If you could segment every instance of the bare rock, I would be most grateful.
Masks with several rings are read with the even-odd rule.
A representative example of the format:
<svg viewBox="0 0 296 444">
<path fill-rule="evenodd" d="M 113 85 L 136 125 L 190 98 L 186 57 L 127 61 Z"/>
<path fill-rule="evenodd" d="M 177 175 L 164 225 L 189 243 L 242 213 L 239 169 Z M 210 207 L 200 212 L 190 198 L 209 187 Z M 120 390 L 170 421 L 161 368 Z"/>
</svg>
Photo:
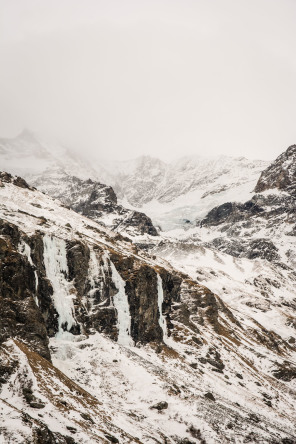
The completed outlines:
<svg viewBox="0 0 296 444">
<path fill-rule="evenodd" d="M 163 410 L 168 408 L 168 403 L 165 401 L 161 401 L 156 404 L 150 407 L 150 409 L 157 409 L 159 411 Z"/>
</svg>

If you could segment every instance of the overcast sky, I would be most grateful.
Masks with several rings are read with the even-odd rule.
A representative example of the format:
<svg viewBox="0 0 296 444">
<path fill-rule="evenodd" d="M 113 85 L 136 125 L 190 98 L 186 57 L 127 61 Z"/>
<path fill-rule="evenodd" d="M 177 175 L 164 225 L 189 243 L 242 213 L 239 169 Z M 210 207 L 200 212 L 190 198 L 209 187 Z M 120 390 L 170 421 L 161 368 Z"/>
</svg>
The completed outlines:
<svg viewBox="0 0 296 444">
<path fill-rule="evenodd" d="M 169 159 L 188 154 L 224 154 L 254 158 L 273 159 L 296 140 L 296 0 L 51 0 L 0 0 L 0 136 L 14 136 L 25 127 L 57 138 L 66 144 L 87 153 L 97 153 L 99 157 L 124 159 L 144 154 Z"/>
</svg>

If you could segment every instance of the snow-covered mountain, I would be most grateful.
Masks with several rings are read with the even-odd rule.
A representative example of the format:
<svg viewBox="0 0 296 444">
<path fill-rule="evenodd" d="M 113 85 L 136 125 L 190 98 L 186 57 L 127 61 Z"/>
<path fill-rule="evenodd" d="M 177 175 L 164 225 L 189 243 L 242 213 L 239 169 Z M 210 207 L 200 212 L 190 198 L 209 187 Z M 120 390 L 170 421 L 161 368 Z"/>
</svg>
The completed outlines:
<svg viewBox="0 0 296 444">
<path fill-rule="evenodd" d="M 59 198 L 66 194 L 69 182 L 69 176 L 84 180 L 92 179 L 97 182 L 113 187 L 119 202 L 124 208 L 142 212 L 152 219 L 153 224 L 160 227 L 163 231 L 172 230 L 178 228 L 185 229 L 195 225 L 197 220 L 203 219 L 210 210 L 216 206 L 231 201 L 244 202 L 250 198 L 261 172 L 269 163 L 265 161 L 255 161 L 242 158 L 234 158 L 223 156 L 210 158 L 197 156 L 185 157 L 170 163 L 164 162 L 156 158 L 145 156 L 127 161 L 106 161 L 82 158 L 61 147 L 43 140 L 35 134 L 25 131 L 14 139 L 0 139 L 0 161 L 1 169 L 24 177 L 30 184 L 38 186 L 41 190 Z"/>
<path fill-rule="evenodd" d="M 1 319 L 0 410 L 1 432 L 5 443 L 46 442 L 65 444 L 113 442 L 166 443 L 295 443 L 296 354 L 293 321 L 295 317 L 293 304 L 285 310 L 284 302 L 291 299 L 286 287 L 281 286 L 278 294 L 261 293 L 261 301 L 266 300 L 266 307 L 239 302 L 251 298 L 257 273 L 269 273 L 276 264 L 265 259 L 235 258 L 225 253 L 192 244 L 193 252 L 180 250 L 182 258 L 177 262 L 175 243 L 172 258 L 175 268 L 155 253 L 151 255 L 137 249 L 131 241 L 62 205 L 48 196 L 28 186 L 24 180 L 2 173 L 0 190 L 0 300 Z M 244 294 L 240 294 L 242 287 L 230 287 L 232 272 L 240 283 L 247 270 Z M 169 248 L 169 240 L 162 239 L 157 248 Z M 203 284 L 206 279 L 215 286 L 215 293 Z M 198 247 L 203 258 L 195 262 Z M 283 269 L 283 279 L 288 278 L 289 269 Z M 259 284 L 272 286 L 272 282 L 260 280 Z M 194 275 L 197 266 L 202 275 Z"/>
<path fill-rule="evenodd" d="M 182 158 L 168 164 L 156 159 L 148 157 L 142 157 L 131 162 L 118 162 L 112 169 L 115 179 L 113 186 L 118 198 L 126 206 L 132 206 L 132 208 L 139 208 L 151 218 L 154 224 L 160 226 L 163 231 L 171 230 L 178 227 L 185 228 L 195 224 L 197 220 L 201 220 L 210 209 L 226 201 L 244 201 L 249 198 L 255 186 L 261 172 L 269 164 L 264 161 L 253 161 L 243 158 L 234 158 L 222 156 L 212 158 L 196 156 Z M 111 165 L 109 171 L 111 175 Z"/>
<path fill-rule="evenodd" d="M 83 214 L 96 220 L 101 224 L 121 233 L 134 236 L 146 233 L 152 236 L 158 234 L 149 217 L 134 209 L 128 209 L 118 204 L 117 197 L 112 188 L 98 181 L 98 177 L 112 181 L 107 171 L 101 165 L 96 165 L 96 169 L 90 166 L 90 162 L 86 159 L 82 159 L 65 148 L 43 139 L 39 136 L 25 129 L 18 137 L 11 139 L 0 139 L 0 167 L 14 174 L 20 174 L 28 180 L 32 185 L 58 199 L 66 205 Z"/>
</svg>

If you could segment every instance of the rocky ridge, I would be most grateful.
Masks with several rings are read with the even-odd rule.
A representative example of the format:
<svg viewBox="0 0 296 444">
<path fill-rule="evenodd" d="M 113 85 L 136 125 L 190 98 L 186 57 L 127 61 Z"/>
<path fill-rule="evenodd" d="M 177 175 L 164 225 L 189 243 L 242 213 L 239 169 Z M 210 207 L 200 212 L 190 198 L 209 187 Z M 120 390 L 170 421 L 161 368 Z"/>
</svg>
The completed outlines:
<svg viewBox="0 0 296 444">
<path fill-rule="evenodd" d="M 66 173 L 62 168 L 55 170 L 46 170 L 42 176 L 31 180 L 31 183 L 40 190 L 58 199 L 64 204 L 79 213 L 90 218 L 112 230 L 132 237 L 147 234 L 155 237 L 158 233 L 150 218 L 143 213 L 134 210 L 130 210 L 118 204 L 117 197 L 112 187 L 100 183 L 91 179 L 84 180 Z"/>
<path fill-rule="evenodd" d="M 295 195 L 296 171 L 296 145 L 292 145 L 282 154 L 266 169 L 262 173 L 255 188 L 255 192 L 259 193 L 267 190 L 274 189 L 283 190 L 291 194 Z"/>
</svg>

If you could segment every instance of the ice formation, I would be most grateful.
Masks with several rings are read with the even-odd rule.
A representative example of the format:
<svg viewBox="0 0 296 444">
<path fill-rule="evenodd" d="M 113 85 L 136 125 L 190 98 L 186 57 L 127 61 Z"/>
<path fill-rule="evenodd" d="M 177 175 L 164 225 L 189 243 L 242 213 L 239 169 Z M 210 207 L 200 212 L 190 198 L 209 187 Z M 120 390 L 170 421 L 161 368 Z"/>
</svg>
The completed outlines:
<svg viewBox="0 0 296 444">
<path fill-rule="evenodd" d="M 53 298 L 55 307 L 59 315 L 59 330 L 58 335 L 61 335 L 65 330 L 70 331 L 71 327 L 76 324 L 73 314 L 74 312 L 73 301 L 73 297 L 70 293 L 71 284 L 66 279 L 68 271 L 66 252 L 66 244 L 64 240 L 49 235 L 45 235 L 43 239 L 44 247 L 44 261 L 47 277 L 51 282 L 53 289 Z"/>
<path fill-rule="evenodd" d="M 117 312 L 118 343 L 125 346 L 132 346 L 134 345 L 133 341 L 131 337 L 131 318 L 129 308 L 128 298 L 125 291 L 125 283 L 119 274 L 112 262 L 110 262 L 111 269 L 112 273 L 112 278 L 115 285 L 118 291 L 117 295 L 114 295 L 113 300 L 114 306 Z"/>
</svg>

